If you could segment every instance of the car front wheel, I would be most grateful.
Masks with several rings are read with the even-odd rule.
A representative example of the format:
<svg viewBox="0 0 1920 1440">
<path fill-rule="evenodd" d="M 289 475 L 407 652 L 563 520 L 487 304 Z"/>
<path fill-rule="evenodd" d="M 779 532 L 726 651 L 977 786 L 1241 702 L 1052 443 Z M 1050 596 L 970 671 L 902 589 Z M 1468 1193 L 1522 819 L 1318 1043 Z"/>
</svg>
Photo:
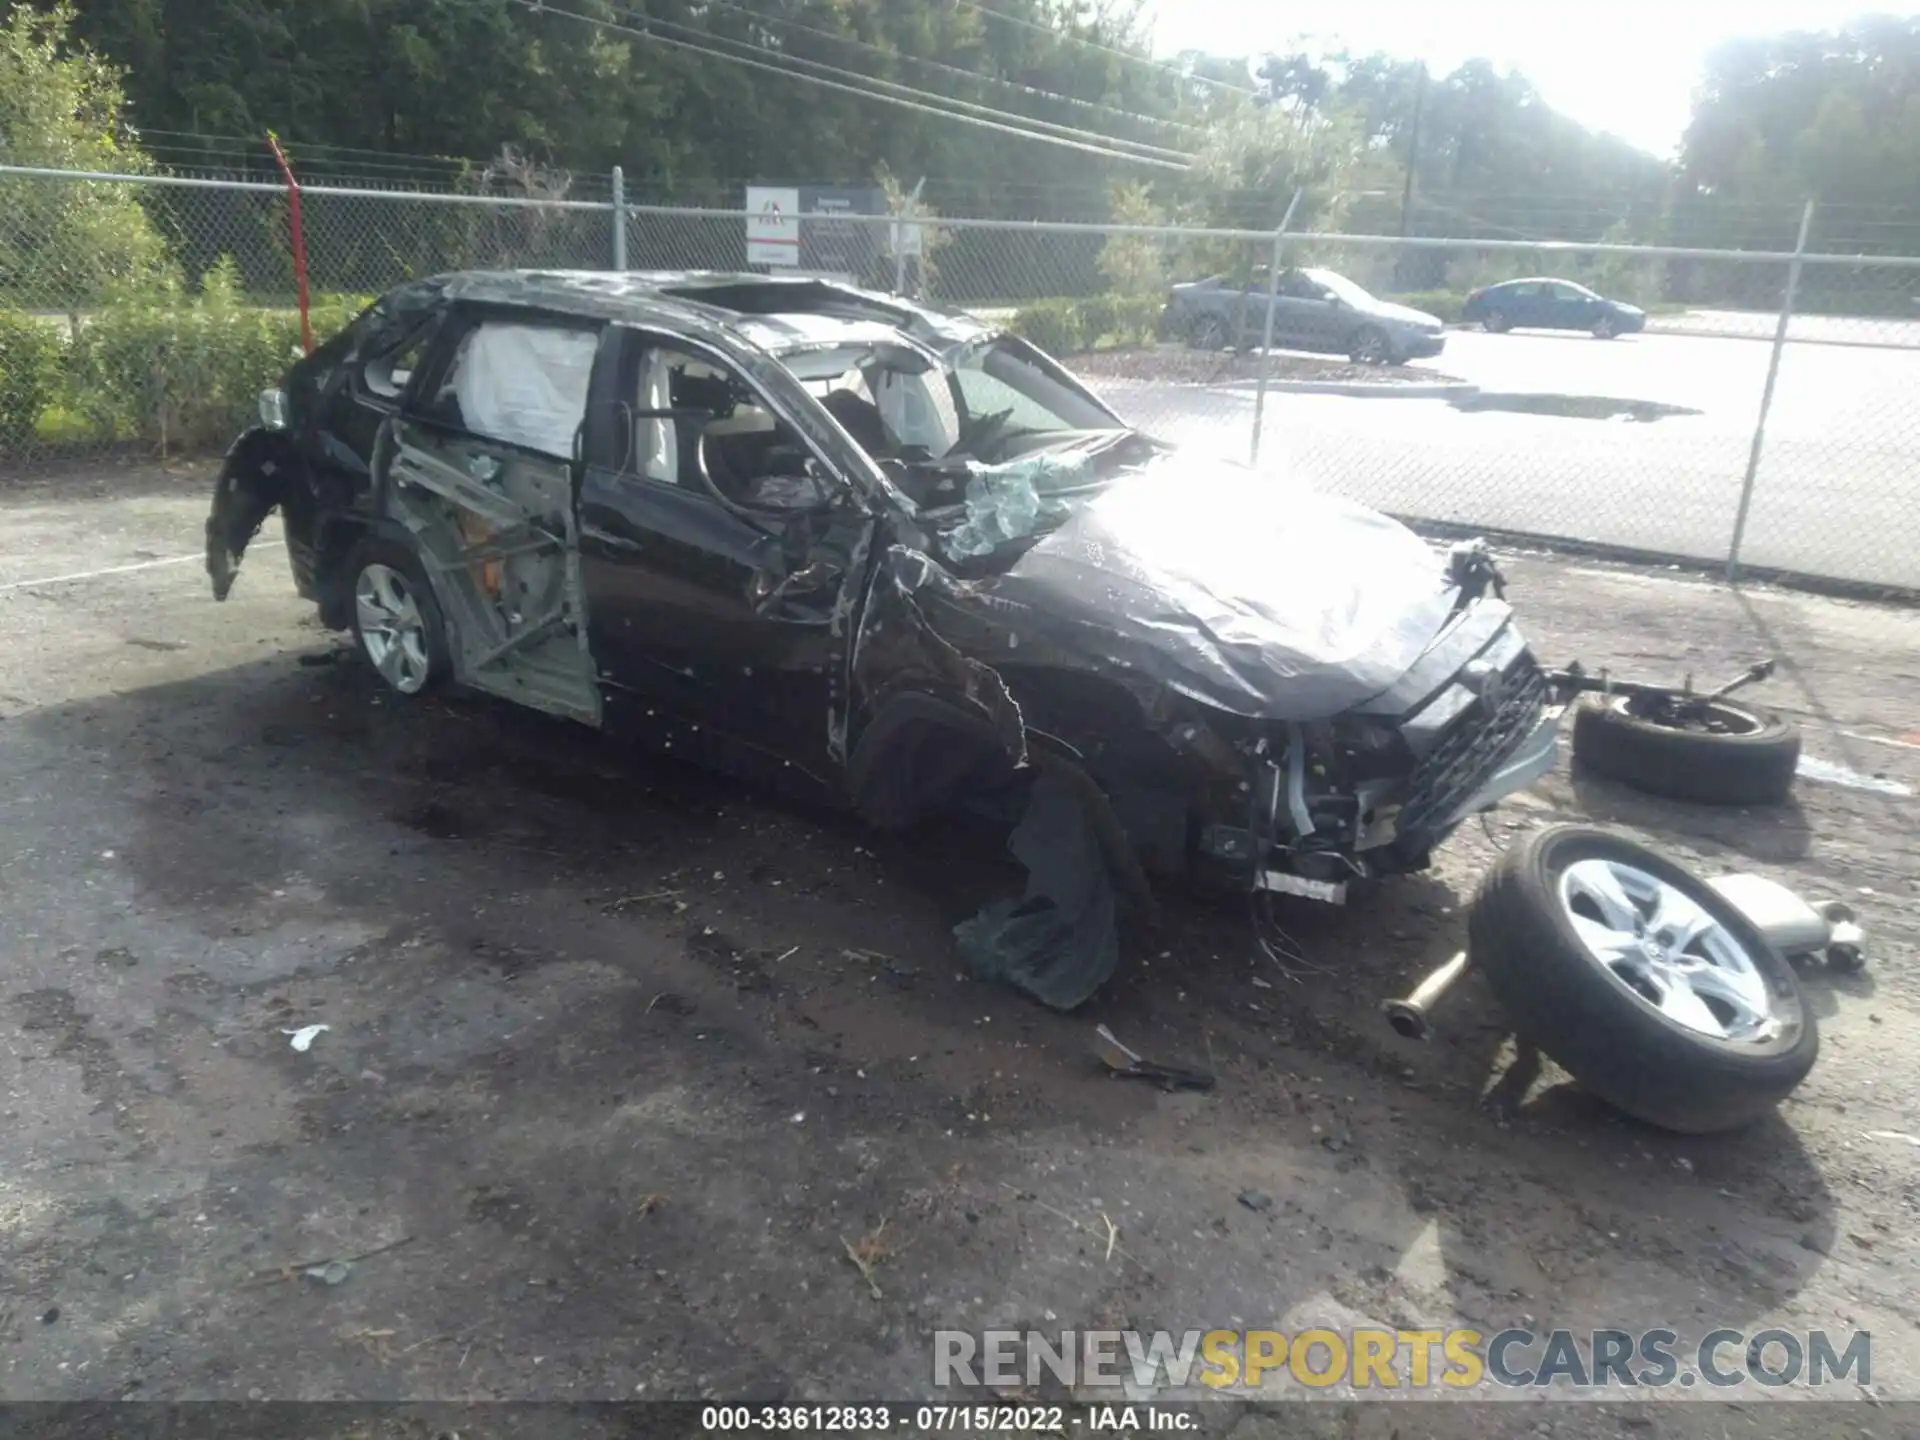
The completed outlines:
<svg viewBox="0 0 1920 1440">
<path fill-rule="evenodd" d="M 1356 364 L 1385 365 L 1393 362 L 1393 357 L 1388 336 L 1379 327 L 1369 326 L 1360 331 L 1350 343 L 1349 358 Z"/>
<path fill-rule="evenodd" d="M 390 689 L 403 696 L 419 695 L 445 678 L 451 669 L 443 617 L 416 556 L 404 544 L 375 538 L 362 543 L 350 561 L 353 601 L 353 631 L 361 652 Z"/>
<path fill-rule="evenodd" d="M 1594 322 L 1591 332 L 1595 338 L 1606 340 L 1616 338 L 1619 332 L 1616 320 L 1610 316 L 1603 316 Z"/>
</svg>

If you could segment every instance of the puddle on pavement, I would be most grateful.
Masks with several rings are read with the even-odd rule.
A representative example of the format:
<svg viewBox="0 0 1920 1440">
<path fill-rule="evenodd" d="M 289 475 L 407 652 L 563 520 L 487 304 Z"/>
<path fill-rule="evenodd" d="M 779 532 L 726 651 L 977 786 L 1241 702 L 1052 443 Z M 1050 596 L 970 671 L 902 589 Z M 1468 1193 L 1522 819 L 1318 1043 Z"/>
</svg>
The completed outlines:
<svg viewBox="0 0 1920 1440">
<path fill-rule="evenodd" d="M 1670 417 L 1701 415 L 1701 410 L 1667 403 L 1596 396 L 1489 392 L 1483 391 L 1450 398 L 1448 403 L 1457 410 L 1468 412 L 1490 411 L 1533 414 L 1595 420 L 1622 420 L 1639 423 L 1647 423 Z"/>
</svg>

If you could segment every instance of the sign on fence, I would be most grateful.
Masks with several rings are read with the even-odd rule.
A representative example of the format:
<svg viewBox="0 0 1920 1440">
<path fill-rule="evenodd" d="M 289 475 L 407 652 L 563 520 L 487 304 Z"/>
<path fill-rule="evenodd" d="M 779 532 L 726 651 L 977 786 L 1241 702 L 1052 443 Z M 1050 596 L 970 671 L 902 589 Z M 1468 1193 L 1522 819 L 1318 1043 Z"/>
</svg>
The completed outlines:
<svg viewBox="0 0 1920 1440">
<path fill-rule="evenodd" d="M 800 263 L 800 196 L 798 188 L 749 186 L 746 191 L 747 260 L 749 264 L 796 268 Z"/>
</svg>

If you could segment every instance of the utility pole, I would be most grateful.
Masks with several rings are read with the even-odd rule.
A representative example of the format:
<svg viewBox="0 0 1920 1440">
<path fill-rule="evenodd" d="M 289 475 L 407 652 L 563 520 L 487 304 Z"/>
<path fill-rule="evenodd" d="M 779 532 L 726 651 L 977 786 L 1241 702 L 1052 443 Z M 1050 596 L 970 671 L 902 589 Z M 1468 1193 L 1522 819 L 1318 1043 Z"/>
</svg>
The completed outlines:
<svg viewBox="0 0 1920 1440">
<path fill-rule="evenodd" d="M 1409 139 L 1400 218 L 1400 237 L 1407 238 L 1410 233 L 1410 213 L 1419 153 L 1421 129 L 1428 79 L 1427 65 L 1422 61 L 1419 65 Z"/>
</svg>

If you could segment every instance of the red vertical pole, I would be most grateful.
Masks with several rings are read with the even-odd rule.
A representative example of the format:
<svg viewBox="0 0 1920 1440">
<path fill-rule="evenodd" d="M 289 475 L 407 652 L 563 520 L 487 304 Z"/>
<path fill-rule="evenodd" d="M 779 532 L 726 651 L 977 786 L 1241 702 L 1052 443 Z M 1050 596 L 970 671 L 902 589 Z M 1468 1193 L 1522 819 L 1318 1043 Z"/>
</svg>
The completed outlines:
<svg viewBox="0 0 1920 1440">
<path fill-rule="evenodd" d="M 302 210 L 301 189 L 275 135 L 268 132 L 268 143 L 286 185 L 289 202 L 292 257 L 295 276 L 303 352 L 310 354 L 314 348 L 310 314 L 309 287 Z"/>
</svg>

